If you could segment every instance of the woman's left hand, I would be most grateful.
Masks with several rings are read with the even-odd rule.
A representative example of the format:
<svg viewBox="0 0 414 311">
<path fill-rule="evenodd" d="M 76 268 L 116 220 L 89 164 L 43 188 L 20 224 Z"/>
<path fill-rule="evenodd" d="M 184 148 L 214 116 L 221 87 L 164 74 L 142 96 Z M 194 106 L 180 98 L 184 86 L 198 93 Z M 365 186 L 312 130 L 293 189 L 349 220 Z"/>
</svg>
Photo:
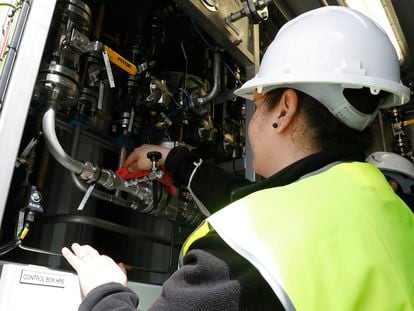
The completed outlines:
<svg viewBox="0 0 414 311">
<path fill-rule="evenodd" d="M 117 264 L 109 257 L 104 255 L 100 255 L 98 251 L 88 245 L 80 245 L 75 243 L 71 246 L 72 251 L 65 247 L 61 250 L 63 255 L 69 263 L 76 271 L 78 273 L 81 289 L 85 296 L 93 289 L 106 283 L 112 282 L 116 282 L 126 286 L 127 282 L 127 279 L 125 271 L 121 266 Z"/>
</svg>

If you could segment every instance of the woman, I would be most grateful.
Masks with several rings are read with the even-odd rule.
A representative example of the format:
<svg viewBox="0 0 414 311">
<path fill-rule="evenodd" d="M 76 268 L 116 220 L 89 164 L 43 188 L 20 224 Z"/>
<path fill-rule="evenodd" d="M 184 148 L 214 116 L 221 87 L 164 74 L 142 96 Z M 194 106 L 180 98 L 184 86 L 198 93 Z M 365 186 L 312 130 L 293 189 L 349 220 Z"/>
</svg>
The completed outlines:
<svg viewBox="0 0 414 311">
<path fill-rule="evenodd" d="M 201 161 L 182 146 L 170 150 L 157 146 L 144 145 L 136 149 L 127 160 L 130 170 L 149 169 L 146 152 L 157 150 L 163 154 L 161 162 L 172 175 L 176 185 L 187 185 L 206 210 L 212 213 L 183 246 L 181 268 L 164 283 L 162 296 L 151 307 L 155 310 L 414 310 L 414 224 L 412 215 L 407 207 L 394 193 L 383 176 L 373 165 L 363 162 L 371 140 L 368 127 L 381 107 L 405 103 L 409 97 L 409 90 L 400 84 L 398 59 L 388 38 L 378 26 L 362 14 L 340 7 L 325 7 L 305 13 L 285 25 L 265 53 L 258 75 L 236 91 L 237 95 L 254 99 L 256 110 L 250 121 L 248 132 L 254 156 L 254 170 L 266 179 L 251 185 Z M 137 296 L 125 287 L 126 279 L 120 268 L 111 260 L 90 247 L 74 244 L 71 251 L 64 247 L 63 254 L 78 273 L 85 298 L 79 310 L 133 310 L 138 301 Z"/>
</svg>

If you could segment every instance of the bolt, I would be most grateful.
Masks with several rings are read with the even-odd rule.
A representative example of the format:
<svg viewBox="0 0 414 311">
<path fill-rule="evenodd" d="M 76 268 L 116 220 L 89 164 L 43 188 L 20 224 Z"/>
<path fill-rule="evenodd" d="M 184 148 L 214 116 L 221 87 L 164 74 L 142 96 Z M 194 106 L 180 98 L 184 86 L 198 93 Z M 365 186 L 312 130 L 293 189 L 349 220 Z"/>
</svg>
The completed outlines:
<svg viewBox="0 0 414 311">
<path fill-rule="evenodd" d="M 31 195 L 31 200 L 36 203 L 39 203 L 41 201 L 41 197 L 40 193 L 36 191 L 37 192 L 33 192 Z"/>
<path fill-rule="evenodd" d="M 235 39 L 237 40 L 233 40 L 233 44 L 236 46 L 240 45 L 243 41 L 242 39 Z"/>
</svg>

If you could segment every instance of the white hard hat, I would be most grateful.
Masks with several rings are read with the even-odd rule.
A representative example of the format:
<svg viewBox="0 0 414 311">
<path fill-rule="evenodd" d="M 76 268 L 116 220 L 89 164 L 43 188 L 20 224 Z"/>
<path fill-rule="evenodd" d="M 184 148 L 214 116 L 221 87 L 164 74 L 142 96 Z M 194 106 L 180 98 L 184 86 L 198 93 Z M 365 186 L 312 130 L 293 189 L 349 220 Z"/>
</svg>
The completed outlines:
<svg viewBox="0 0 414 311">
<path fill-rule="evenodd" d="M 401 105 L 409 101 L 411 91 L 401 83 L 399 63 L 395 49 L 385 32 L 374 22 L 362 13 L 341 6 L 327 6 L 307 12 L 286 23 L 280 30 L 264 55 L 258 74 L 252 79 L 243 84 L 234 94 L 251 100 L 255 92 L 264 93 L 273 89 L 285 87 L 297 89 L 311 96 L 323 104 L 339 119 L 348 126 L 361 131 L 373 121 L 379 108 Z M 382 90 L 392 94 L 385 99 L 377 110 L 370 114 L 362 113 L 352 106 L 343 95 L 343 90 L 349 88 L 359 89 L 363 87 L 370 88 L 371 94 L 376 95 Z"/>
<path fill-rule="evenodd" d="M 373 164 L 382 171 L 386 174 L 386 172 L 393 172 L 398 173 L 407 177 L 414 179 L 414 167 L 413 163 L 409 160 L 400 155 L 394 153 L 388 152 L 374 152 L 367 157 L 366 161 Z"/>
</svg>

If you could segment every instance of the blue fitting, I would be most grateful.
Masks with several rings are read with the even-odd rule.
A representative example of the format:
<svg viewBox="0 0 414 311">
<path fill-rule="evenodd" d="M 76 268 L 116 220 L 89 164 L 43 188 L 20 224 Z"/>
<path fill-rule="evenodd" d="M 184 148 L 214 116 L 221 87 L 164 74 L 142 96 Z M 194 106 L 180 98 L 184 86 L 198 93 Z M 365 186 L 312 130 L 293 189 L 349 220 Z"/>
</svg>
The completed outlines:
<svg viewBox="0 0 414 311">
<path fill-rule="evenodd" d="M 74 119 L 69 120 L 68 124 L 73 128 L 74 128 L 79 125 L 79 127 L 83 130 L 88 129 L 90 125 L 90 118 L 83 115 L 78 115 L 73 118 Z"/>
<path fill-rule="evenodd" d="M 115 148 L 118 152 L 124 147 L 130 152 L 135 148 L 135 144 L 133 139 L 130 137 L 126 135 L 118 135 L 120 136 L 116 136 L 113 140 L 113 144 Z"/>
</svg>

